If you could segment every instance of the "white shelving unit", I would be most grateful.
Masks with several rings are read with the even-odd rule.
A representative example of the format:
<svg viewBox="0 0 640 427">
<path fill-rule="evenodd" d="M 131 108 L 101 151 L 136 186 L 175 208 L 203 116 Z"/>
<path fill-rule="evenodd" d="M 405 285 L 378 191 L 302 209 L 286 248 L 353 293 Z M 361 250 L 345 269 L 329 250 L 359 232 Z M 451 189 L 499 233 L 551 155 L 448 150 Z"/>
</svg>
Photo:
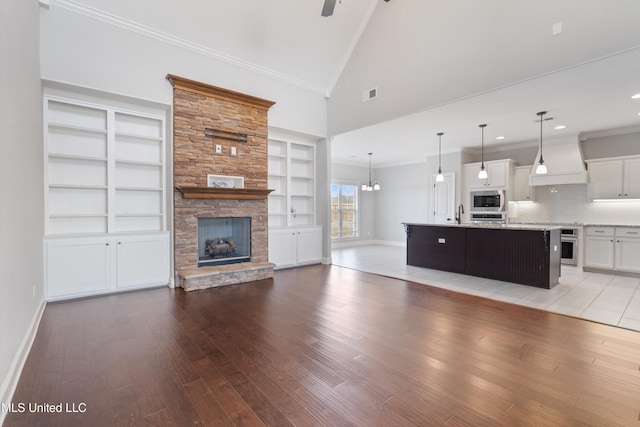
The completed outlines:
<svg viewBox="0 0 640 427">
<path fill-rule="evenodd" d="M 275 140 L 269 140 L 268 163 L 269 188 L 274 190 L 269 196 L 269 260 L 276 264 L 277 269 L 322 262 L 322 226 L 315 225 L 316 217 L 316 196 L 315 192 L 316 172 L 315 144 Z"/>
<path fill-rule="evenodd" d="M 126 257 L 115 256 L 112 250 L 96 249 L 102 246 L 123 247 L 125 242 L 130 247 L 143 246 L 158 259 L 169 260 L 169 236 L 166 225 L 166 171 L 165 116 L 55 96 L 44 96 L 45 146 L 45 267 L 47 274 L 48 297 L 58 299 L 73 296 L 108 292 L 132 286 L 136 287 L 168 283 L 168 261 L 163 265 L 152 263 L 145 254 L 128 251 Z M 68 274 L 82 274 L 82 266 L 101 265 L 110 272 L 100 275 L 101 280 L 91 280 L 70 284 Z M 123 274 L 136 276 L 136 280 L 118 280 Z M 74 257 L 67 256 L 72 247 Z M 139 265 L 138 272 L 132 266 Z"/>
<path fill-rule="evenodd" d="M 269 180 L 268 187 L 275 190 L 269 195 L 269 227 L 310 226 L 315 224 L 315 145 L 274 140 L 269 140 L 268 170 Z"/>
</svg>

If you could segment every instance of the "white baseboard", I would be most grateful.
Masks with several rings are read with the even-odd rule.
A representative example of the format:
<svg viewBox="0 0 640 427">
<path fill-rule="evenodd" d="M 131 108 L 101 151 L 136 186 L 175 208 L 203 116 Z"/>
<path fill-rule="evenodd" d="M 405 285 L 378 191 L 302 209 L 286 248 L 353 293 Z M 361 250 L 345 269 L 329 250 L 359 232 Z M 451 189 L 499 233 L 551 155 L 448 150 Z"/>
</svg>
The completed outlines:
<svg viewBox="0 0 640 427">
<path fill-rule="evenodd" d="M 406 242 L 391 241 L 385 240 L 352 240 L 354 241 L 332 242 L 332 249 L 336 249 L 340 248 L 361 246 L 380 245 L 385 245 L 401 247 L 406 247 Z"/>
<path fill-rule="evenodd" d="M 14 394 L 24 366 L 36 336 L 41 319 L 47 302 L 43 299 L 40 304 L 40 306 L 36 312 L 26 333 L 10 366 L 7 376 L 3 381 L 0 387 L 0 403 L 10 404 Z M 0 425 L 2 425 L 7 414 L 5 411 L 0 411 Z"/>
<path fill-rule="evenodd" d="M 382 245 L 394 246 L 399 247 L 406 247 L 406 241 L 402 241 L 400 242 L 396 241 L 380 240 L 375 240 L 373 244 Z"/>
</svg>

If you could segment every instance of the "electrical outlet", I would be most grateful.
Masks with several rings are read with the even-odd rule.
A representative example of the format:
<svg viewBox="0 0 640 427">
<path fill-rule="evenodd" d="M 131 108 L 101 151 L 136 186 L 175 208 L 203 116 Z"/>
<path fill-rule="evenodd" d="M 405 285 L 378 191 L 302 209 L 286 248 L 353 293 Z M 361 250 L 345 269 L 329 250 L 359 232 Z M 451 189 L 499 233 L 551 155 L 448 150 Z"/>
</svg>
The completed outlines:
<svg viewBox="0 0 640 427">
<path fill-rule="evenodd" d="M 216 144 L 215 146 L 215 150 L 216 154 L 221 154 L 222 152 L 222 146 L 220 144 Z"/>
<path fill-rule="evenodd" d="M 230 155 L 232 156 L 236 156 L 237 154 L 237 147 L 233 146 L 235 147 L 231 147 Z"/>
</svg>

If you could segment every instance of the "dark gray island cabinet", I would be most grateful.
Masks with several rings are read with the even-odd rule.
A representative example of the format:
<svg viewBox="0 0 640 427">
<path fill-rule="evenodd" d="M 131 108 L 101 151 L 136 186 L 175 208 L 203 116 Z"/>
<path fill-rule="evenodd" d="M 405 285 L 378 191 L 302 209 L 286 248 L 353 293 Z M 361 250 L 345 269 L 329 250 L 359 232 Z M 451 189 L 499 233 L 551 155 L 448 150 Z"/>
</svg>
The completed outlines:
<svg viewBox="0 0 640 427">
<path fill-rule="evenodd" d="M 560 227 L 512 225 L 477 225 L 473 224 L 451 225 L 404 223 L 407 247 L 407 265 L 429 268 L 549 289 L 559 282 L 561 261 L 560 244 Z"/>
</svg>

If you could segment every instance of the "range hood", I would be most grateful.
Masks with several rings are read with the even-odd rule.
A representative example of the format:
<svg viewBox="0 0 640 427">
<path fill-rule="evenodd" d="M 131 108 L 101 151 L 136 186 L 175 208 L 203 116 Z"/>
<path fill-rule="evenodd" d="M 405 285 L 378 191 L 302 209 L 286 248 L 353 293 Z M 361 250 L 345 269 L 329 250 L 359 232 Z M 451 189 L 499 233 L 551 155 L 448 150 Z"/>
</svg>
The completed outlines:
<svg viewBox="0 0 640 427">
<path fill-rule="evenodd" d="M 580 142 L 577 135 L 573 136 L 553 139 L 543 141 L 543 153 L 544 163 L 547 167 L 548 173 L 539 175 L 534 173 L 540 157 L 540 149 L 539 149 L 534 162 L 529 180 L 531 186 L 559 185 L 566 184 L 587 184 L 588 178 Z"/>
</svg>

